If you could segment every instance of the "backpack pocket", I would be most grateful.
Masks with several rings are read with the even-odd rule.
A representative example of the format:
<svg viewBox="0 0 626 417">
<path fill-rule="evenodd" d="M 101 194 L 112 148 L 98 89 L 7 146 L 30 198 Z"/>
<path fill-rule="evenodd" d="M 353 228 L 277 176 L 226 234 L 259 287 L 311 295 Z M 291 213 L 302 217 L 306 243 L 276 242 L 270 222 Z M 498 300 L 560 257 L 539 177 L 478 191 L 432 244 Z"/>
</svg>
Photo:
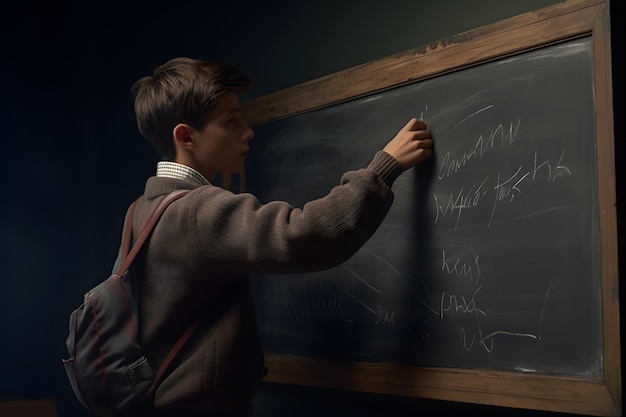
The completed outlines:
<svg viewBox="0 0 626 417">
<path fill-rule="evenodd" d="M 151 384 L 154 376 L 154 373 L 147 360 L 145 357 L 141 357 L 136 361 L 131 364 L 124 367 L 127 375 L 133 386 L 137 386 L 139 384 Z"/>
</svg>

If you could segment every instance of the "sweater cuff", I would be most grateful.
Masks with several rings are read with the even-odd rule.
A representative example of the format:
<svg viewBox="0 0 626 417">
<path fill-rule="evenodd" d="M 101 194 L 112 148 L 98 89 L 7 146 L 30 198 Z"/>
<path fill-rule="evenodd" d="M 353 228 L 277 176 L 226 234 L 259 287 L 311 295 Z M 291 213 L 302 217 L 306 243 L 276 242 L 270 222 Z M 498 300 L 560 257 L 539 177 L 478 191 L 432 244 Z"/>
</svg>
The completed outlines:
<svg viewBox="0 0 626 417">
<path fill-rule="evenodd" d="M 375 173 L 379 179 L 391 188 L 391 187 L 396 179 L 403 171 L 397 160 L 392 156 L 384 151 L 381 150 L 377 152 L 367 168 Z"/>
</svg>

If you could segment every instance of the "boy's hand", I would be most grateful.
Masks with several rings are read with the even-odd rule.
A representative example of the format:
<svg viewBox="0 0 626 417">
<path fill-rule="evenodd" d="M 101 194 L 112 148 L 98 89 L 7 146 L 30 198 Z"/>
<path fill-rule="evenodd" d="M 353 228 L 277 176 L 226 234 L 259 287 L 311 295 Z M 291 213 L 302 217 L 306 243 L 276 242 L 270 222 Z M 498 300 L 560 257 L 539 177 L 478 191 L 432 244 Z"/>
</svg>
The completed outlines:
<svg viewBox="0 0 626 417">
<path fill-rule="evenodd" d="M 433 143 L 426 125 L 422 121 L 412 118 L 384 148 L 383 150 L 395 158 L 399 163 L 403 170 L 409 169 L 432 155 L 433 151 Z"/>
</svg>

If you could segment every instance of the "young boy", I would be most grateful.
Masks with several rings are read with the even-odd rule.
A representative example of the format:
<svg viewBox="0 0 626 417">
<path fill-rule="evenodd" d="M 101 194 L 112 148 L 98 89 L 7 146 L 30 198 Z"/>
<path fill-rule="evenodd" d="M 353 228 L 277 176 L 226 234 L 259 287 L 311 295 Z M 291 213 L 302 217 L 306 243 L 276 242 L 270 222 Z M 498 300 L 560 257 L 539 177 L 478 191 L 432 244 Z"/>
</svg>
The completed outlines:
<svg viewBox="0 0 626 417">
<path fill-rule="evenodd" d="M 186 196 L 172 203 L 156 226 L 143 257 L 136 263 L 142 270 L 138 280 L 140 304 L 140 340 L 155 370 L 184 330 L 200 316 L 202 322 L 158 387 L 154 400 L 155 416 L 250 416 L 253 393 L 266 372 L 257 326 L 248 274 L 269 272 L 292 273 L 326 269 L 342 263 L 355 253 L 377 229 L 392 204 L 391 186 L 398 175 L 432 155 L 433 144 L 425 125 L 416 119 L 411 119 L 386 146 L 374 156 L 368 167 L 343 174 L 340 183 L 326 196 L 296 209 L 282 200 L 262 205 L 251 193 L 234 194 L 209 183 L 218 172 L 239 172 L 243 166 L 255 132 L 245 123 L 236 94 L 249 86 L 248 79 L 230 66 L 178 57 L 155 69 L 153 75 L 142 78 L 133 85 L 138 128 L 164 159 L 158 163 L 156 176 L 149 178 L 136 208 L 133 226 L 134 237 L 138 234 L 152 208 L 167 194 L 178 189 L 192 190 Z"/>
</svg>

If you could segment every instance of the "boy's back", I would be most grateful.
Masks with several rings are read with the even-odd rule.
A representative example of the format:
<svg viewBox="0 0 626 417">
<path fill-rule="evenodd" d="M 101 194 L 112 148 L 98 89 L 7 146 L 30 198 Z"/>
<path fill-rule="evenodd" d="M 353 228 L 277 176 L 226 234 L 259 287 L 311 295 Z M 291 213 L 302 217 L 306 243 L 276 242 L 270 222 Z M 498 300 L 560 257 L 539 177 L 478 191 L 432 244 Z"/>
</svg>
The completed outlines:
<svg viewBox="0 0 626 417">
<path fill-rule="evenodd" d="M 248 274 L 259 272 L 293 273 L 326 269 L 344 262 L 361 247 L 380 225 L 393 202 L 392 183 L 402 172 L 431 155 L 432 142 L 424 124 L 413 118 L 384 149 L 376 154 L 368 167 L 344 174 L 340 183 L 326 196 L 297 209 L 284 202 L 273 202 L 263 205 L 251 194 L 234 194 L 209 183 L 218 171 L 233 172 L 241 169 L 254 134 L 241 115 L 236 95 L 247 82 L 233 68 L 186 59 L 176 59 L 157 69 L 154 76 L 142 79 L 135 85 L 137 118 L 140 129 L 162 155 L 156 175 L 148 179 L 143 198 L 139 201 L 133 227 L 136 235 L 159 197 L 179 189 L 193 190 L 170 206 L 157 226 L 142 259 L 138 259 L 134 276 L 140 276 L 140 338 L 152 366 L 157 367 L 182 332 L 200 316 L 202 323 L 158 388 L 154 402 L 155 408 L 168 415 L 184 416 L 186 412 L 200 412 L 204 415 L 249 416 L 255 389 L 265 372 Z"/>
</svg>

